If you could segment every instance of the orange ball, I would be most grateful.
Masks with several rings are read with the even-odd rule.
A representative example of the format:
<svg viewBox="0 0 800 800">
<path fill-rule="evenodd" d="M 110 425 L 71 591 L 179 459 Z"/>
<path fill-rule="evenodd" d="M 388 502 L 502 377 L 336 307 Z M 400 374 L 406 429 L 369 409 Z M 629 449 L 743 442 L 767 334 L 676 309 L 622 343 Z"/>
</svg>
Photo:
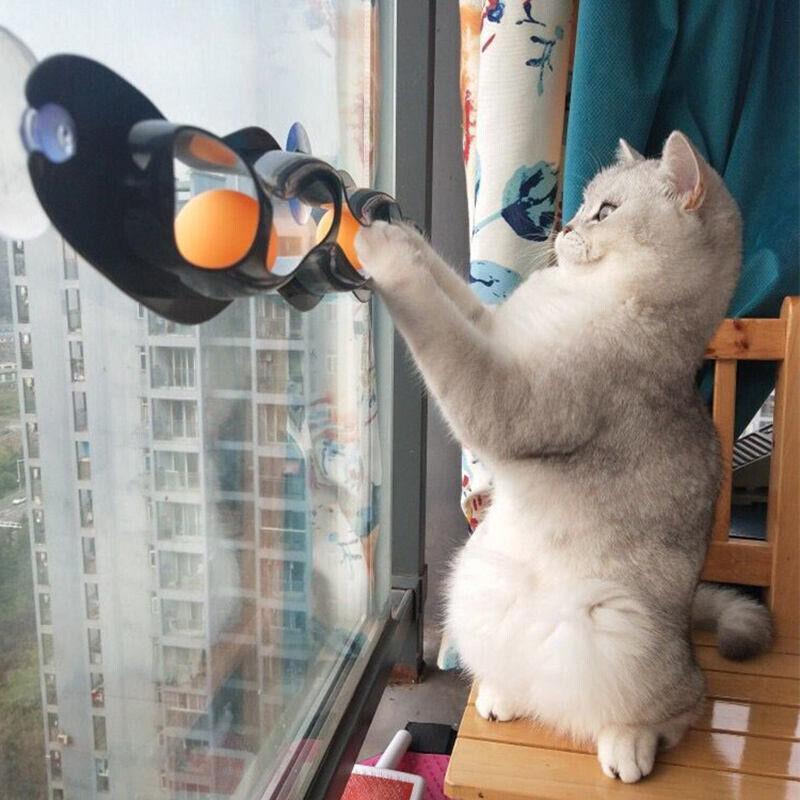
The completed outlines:
<svg viewBox="0 0 800 800">
<path fill-rule="evenodd" d="M 184 205 L 175 218 L 174 227 L 175 240 L 179 251 L 184 258 L 195 266 L 207 269 L 224 269 L 240 261 L 250 249 L 256 236 L 259 217 L 259 206 L 257 201 L 248 195 L 230 189 L 214 189 L 195 196 Z M 270 236 L 270 245 L 276 238 Z M 275 253 L 271 253 L 274 264 Z"/>
<path fill-rule="evenodd" d="M 346 203 L 342 209 L 339 227 L 336 240 L 352 266 L 357 269 L 363 269 L 357 254 L 355 244 L 355 238 L 362 226 L 352 213 Z M 329 232 L 333 223 L 334 212 L 332 208 L 323 215 L 318 224 L 316 234 L 316 243 L 319 244 Z"/>
</svg>

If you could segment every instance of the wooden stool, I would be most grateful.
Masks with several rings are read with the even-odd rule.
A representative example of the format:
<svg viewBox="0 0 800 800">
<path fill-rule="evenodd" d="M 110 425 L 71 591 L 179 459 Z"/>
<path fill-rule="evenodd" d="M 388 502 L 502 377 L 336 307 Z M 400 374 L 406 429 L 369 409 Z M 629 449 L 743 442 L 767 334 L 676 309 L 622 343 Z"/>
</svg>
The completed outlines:
<svg viewBox="0 0 800 800">
<path fill-rule="evenodd" d="M 703 573 L 705 580 L 763 587 L 775 620 L 777 639 L 770 653 L 745 662 L 731 662 L 718 655 L 712 635 L 699 633 L 694 636 L 697 658 L 706 675 L 708 698 L 704 714 L 674 749 L 659 753 L 652 775 L 632 786 L 605 777 L 594 752 L 576 747 L 572 742 L 530 721 L 488 722 L 474 710 L 474 688 L 465 710 L 445 781 L 445 794 L 455 800 L 557 800 L 624 797 L 630 800 L 724 800 L 800 800 L 800 297 L 785 299 L 780 319 L 725 320 L 707 348 L 707 358 L 715 360 L 713 416 L 721 438 L 724 468 L 723 483 L 717 506 L 712 540 Z M 778 362 L 766 542 L 729 539 L 737 361 L 746 359 Z"/>
</svg>

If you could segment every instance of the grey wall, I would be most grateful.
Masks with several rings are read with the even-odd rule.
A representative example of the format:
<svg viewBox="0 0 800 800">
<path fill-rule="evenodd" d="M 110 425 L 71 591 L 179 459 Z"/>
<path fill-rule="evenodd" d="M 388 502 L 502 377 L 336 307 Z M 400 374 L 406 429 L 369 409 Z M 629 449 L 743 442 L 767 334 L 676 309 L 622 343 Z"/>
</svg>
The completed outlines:
<svg viewBox="0 0 800 800">
<path fill-rule="evenodd" d="M 431 239 L 435 247 L 452 264 L 466 273 L 468 262 L 468 229 L 464 169 L 461 155 L 462 149 L 461 114 L 459 84 L 459 61 L 460 39 L 457 0 L 441 0 L 436 5 L 436 45 L 434 97 L 434 117 Z M 460 449 L 451 438 L 432 400 L 429 404 L 427 440 L 426 531 L 426 560 L 428 567 L 428 599 L 426 611 L 426 647 L 428 659 L 432 658 L 438 636 L 436 631 L 440 618 L 442 581 L 453 550 L 466 536 L 466 523 L 459 506 L 460 492 Z"/>
</svg>

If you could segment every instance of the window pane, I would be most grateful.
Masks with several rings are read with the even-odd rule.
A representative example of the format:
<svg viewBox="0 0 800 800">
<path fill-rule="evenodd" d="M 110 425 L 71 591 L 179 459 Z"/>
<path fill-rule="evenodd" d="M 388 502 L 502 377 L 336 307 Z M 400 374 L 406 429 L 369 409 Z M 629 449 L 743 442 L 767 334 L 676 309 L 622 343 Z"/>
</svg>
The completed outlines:
<svg viewBox="0 0 800 800">
<path fill-rule="evenodd" d="M 241 299 L 201 327 L 167 322 L 118 291 L 53 230 L 25 243 L 2 242 L 0 322 L 9 332 L 9 374 L 20 409 L 0 417 L 0 426 L 18 433 L 9 438 L 7 518 L 20 519 L 15 532 L 27 547 L 19 560 L 20 606 L 11 624 L 0 626 L 0 653 L 13 655 L 12 669 L 40 669 L 29 697 L 15 699 L 0 676 L 0 708 L 10 708 L 39 776 L 29 782 L 31 797 L 133 797 L 187 800 L 272 798 L 279 783 L 285 796 L 302 796 L 338 720 L 323 706 L 330 686 L 356 680 L 387 617 L 389 540 L 378 526 L 380 469 L 370 307 L 348 294 L 330 296 L 311 312 L 299 313 L 275 292 Z M 47 23 L 64 11 L 54 0 L 5 3 L 1 24 L 28 43 L 40 60 L 58 52 L 74 52 L 100 60 L 143 89 L 167 116 L 223 134 L 250 125 L 262 125 L 281 141 L 298 118 L 307 127 L 315 154 L 352 174 L 359 186 L 373 185 L 376 8 L 372 0 L 298 0 L 294 3 L 192 3 L 117 3 L 100 15 L 88 0 L 76 0 L 68 26 Z M 91 99 L 100 115 L 113 111 L 100 95 Z"/>
</svg>

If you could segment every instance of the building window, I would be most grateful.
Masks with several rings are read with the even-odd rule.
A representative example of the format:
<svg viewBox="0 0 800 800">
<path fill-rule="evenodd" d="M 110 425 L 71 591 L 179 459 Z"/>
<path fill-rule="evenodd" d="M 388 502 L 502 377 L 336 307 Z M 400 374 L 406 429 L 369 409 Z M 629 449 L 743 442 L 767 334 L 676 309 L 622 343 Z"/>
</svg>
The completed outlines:
<svg viewBox="0 0 800 800">
<path fill-rule="evenodd" d="M 303 461 L 297 459 L 261 457 L 259 462 L 260 496 L 266 498 L 301 500 L 305 498 L 305 466 Z"/>
<path fill-rule="evenodd" d="M 21 324 L 26 324 L 30 322 L 29 310 L 29 291 L 27 286 L 23 285 L 16 285 L 16 299 L 17 321 Z"/>
<path fill-rule="evenodd" d="M 145 307 L 142 303 L 138 303 L 137 310 L 137 318 L 141 320 L 145 318 L 145 311 L 146 311 Z"/>
<path fill-rule="evenodd" d="M 25 413 L 32 414 L 36 412 L 35 389 L 35 382 L 33 377 L 25 377 L 22 382 L 23 388 L 23 404 Z"/>
<path fill-rule="evenodd" d="M 41 467 L 30 467 L 30 486 L 31 498 L 34 503 L 38 505 L 42 505 L 42 484 Z"/>
<path fill-rule="evenodd" d="M 60 727 L 58 714 L 53 712 L 47 712 L 48 741 L 56 743 Z"/>
<path fill-rule="evenodd" d="M 162 589 L 174 589 L 196 591 L 202 590 L 204 586 L 205 560 L 200 554 L 166 551 L 162 550 L 160 554 L 159 565 L 159 584 Z"/>
<path fill-rule="evenodd" d="M 305 588 L 305 563 L 301 561 L 262 559 L 261 564 L 261 578 L 262 594 L 266 597 L 277 599 L 288 594 L 301 594 Z"/>
<path fill-rule="evenodd" d="M 90 527 L 94 524 L 93 507 L 93 495 L 91 490 L 87 489 L 80 489 L 78 493 L 79 497 L 79 504 L 81 527 Z"/>
<path fill-rule="evenodd" d="M 29 421 L 25 423 L 26 437 L 28 453 L 28 458 L 39 458 L 39 440 L 38 423 Z"/>
<path fill-rule="evenodd" d="M 196 385 L 195 364 L 195 350 L 191 348 L 155 347 L 151 349 L 151 384 L 153 388 L 173 387 L 178 388 L 191 388 Z"/>
<path fill-rule="evenodd" d="M 199 488 L 199 457 L 197 453 L 166 451 L 156 450 L 155 455 L 155 488 L 160 491 L 181 490 L 189 490 Z"/>
<path fill-rule="evenodd" d="M 161 611 L 162 631 L 165 636 L 202 636 L 204 632 L 204 603 L 179 600 L 163 599 L 161 603 Z"/>
<path fill-rule="evenodd" d="M 257 391 L 263 393 L 302 395 L 303 391 L 303 355 L 300 351 L 288 350 L 258 350 L 257 355 Z"/>
<path fill-rule="evenodd" d="M 94 672 L 90 672 L 90 683 L 91 687 L 90 694 L 92 707 L 97 708 L 104 708 L 104 677 L 102 673 Z"/>
<path fill-rule="evenodd" d="M 101 631 L 96 628 L 90 628 L 87 630 L 88 638 L 88 644 L 89 660 L 91 664 L 98 665 L 102 663 L 102 652 Z"/>
<path fill-rule="evenodd" d="M 45 544 L 45 536 L 44 513 L 43 509 L 33 509 L 32 514 L 33 525 L 34 543 L 37 544 Z"/>
<path fill-rule="evenodd" d="M 147 367 L 147 351 L 146 347 L 142 346 L 138 346 L 137 349 L 138 354 L 139 366 L 140 370 L 146 371 Z"/>
<path fill-rule="evenodd" d="M 153 403 L 153 435 L 156 440 L 168 440 L 194 438 L 198 437 L 197 410 L 197 405 L 195 401 L 156 399 Z"/>
<path fill-rule="evenodd" d="M 54 780 L 60 780 L 62 777 L 62 756 L 60 750 L 50 750 L 48 758 L 50 767 L 51 778 Z"/>
<path fill-rule="evenodd" d="M 162 659 L 164 683 L 170 687 L 190 689 L 191 688 L 198 689 L 205 688 L 206 674 L 206 658 L 204 650 L 196 648 L 169 646 L 163 646 L 162 651 Z"/>
<path fill-rule="evenodd" d="M 20 241 L 14 241 L 12 245 L 12 251 L 14 271 L 14 276 L 23 276 L 26 274 L 25 265 L 25 249 L 24 242 Z"/>
<path fill-rule="evenodd" d="M 20 363 L 22 369 L 33 369 L 33 359 L 31 335 L 28 333 L 19 333 L 20 351 Z"/>
<path fill-rule="evenodd" d="M 62 252 L 64 272 L 64 280 L 74 280 L 78 279 L 78 262 L 77 255 L 72 247 L 62 240 Z"/>
<path fill-rule="evenodd" d="M 283 443 L 287 442 L 287 409 L 286 405 L 258 404 L 258 440 L 260 445 Z"/>
<path fill-rule="evenodd" d="M 94 748 L 96 750 L 107 750 L 106 721 L 104 716 L 95 715 L 93 718 L 93 726 Z"/>
<path fill-rule="evenodd" d="M 144 397 L 139 397 L 140 417 L 140 421 L 142 425 L 147 425 L 149 421 L 149 402 L 148 398 Z"/>
<path fill-rule="evenodd" d="M 303 324 L 302 315 L 297 311 L 289 307 L 277 297 L 263 295 L 256 298 L 256 334 L 259 338 L 268 339 L 300 339 L 303 334 Z"/>
<path fill-rule="evenodd" d="M 46 551 L 39 550 L 35 554 L 36 572 L 37 584 L 44 586 L 49 586 L 48 563 L 48 556 Z"/>
<path fill-rule="evenodd" d="M 194 327 L 173 322 L 157 315 L 151 312 L 148 316 L 148 330 L 151 335 L 174 335 L 193 336 L 195 329 Z"/>
<path fill-rule="evenodd" d="M 95 538 L 91 537 L 83 536 L 82 542 L 83 570 L 85 574 L 96 574 L 97 569 Z"/>
<path fill-rule="evenodd" d="M 260 531 L 262 548 L 290 551 L 306 551 L 306 518 L 304 512 L 276 509 L 266 509 L 261 511 Z"/>
<path fill-rule="evenodd" d="M 69 341 L 69 348 L 71 379 L 74 382 L 80 382 L 85 380 L 85 368 L 83 343 L 79 341 Z"/>
<path fill-rule="evenodd" d="M 72 392 L 73 404 L 74 427 L 76 432 L 82 432 L 87 430 L 88 424 L 87 397 L 85 392 L 79 391 Z"/>
<path fill-rule="evenodd" d="M 91 476 L 90 445 L 88 441 L 78 441 L 75 443 L 76 453 L 77 475 L 79 480 L 89 480 Z"/>
<path fill-rule="evenodd" d="M 159 539 L 166 540 L 177 538 L 192 538 L 200 535 L 200 506 L 191 504 L 170 502 L 156 502 L 157 529 Z"/>
<path fill-rule="evenodd" d="M 65 290 L 67 320 L 69 332 L 75 332 L 81 330 L 81 314 L 80 291 L 76 288 L 71 288 Z"/>
<path fill-rule="evenodd" d="M 52 625 L 51 601 L 51 597 L 49 593 L 39 593 L 38 600 L 39 598 L 39 609 L 40 625 Z"/>
<path fill-rule="evenodd" d="M 58 699 L 56 677 L 55 673 L 44 673 L 44 679 L 46 702 L 47 705 L 58 705 Z"/>
<path fill-rule="evenodd" d="M 104 758 L 95 758 L 96 788 L 98 792 L 109 792 L 110 790 L 108 759 Z"/>
<path fill-rule="evenodd" d="M 53 664 L 54 652 L 54 646 L 53 635 L 49 633 L 41 633 L 41 643 L 42 661 L 44 665 L 50 666 Z"/>
<path fill-rule="evenodd" d="M 87 619 L 95 621 L 100 619 L 100 612 L 99 589 L 98 584 L 94 583 L 85 583 L 85 601 L 86 615 Z"/>
</svg>

